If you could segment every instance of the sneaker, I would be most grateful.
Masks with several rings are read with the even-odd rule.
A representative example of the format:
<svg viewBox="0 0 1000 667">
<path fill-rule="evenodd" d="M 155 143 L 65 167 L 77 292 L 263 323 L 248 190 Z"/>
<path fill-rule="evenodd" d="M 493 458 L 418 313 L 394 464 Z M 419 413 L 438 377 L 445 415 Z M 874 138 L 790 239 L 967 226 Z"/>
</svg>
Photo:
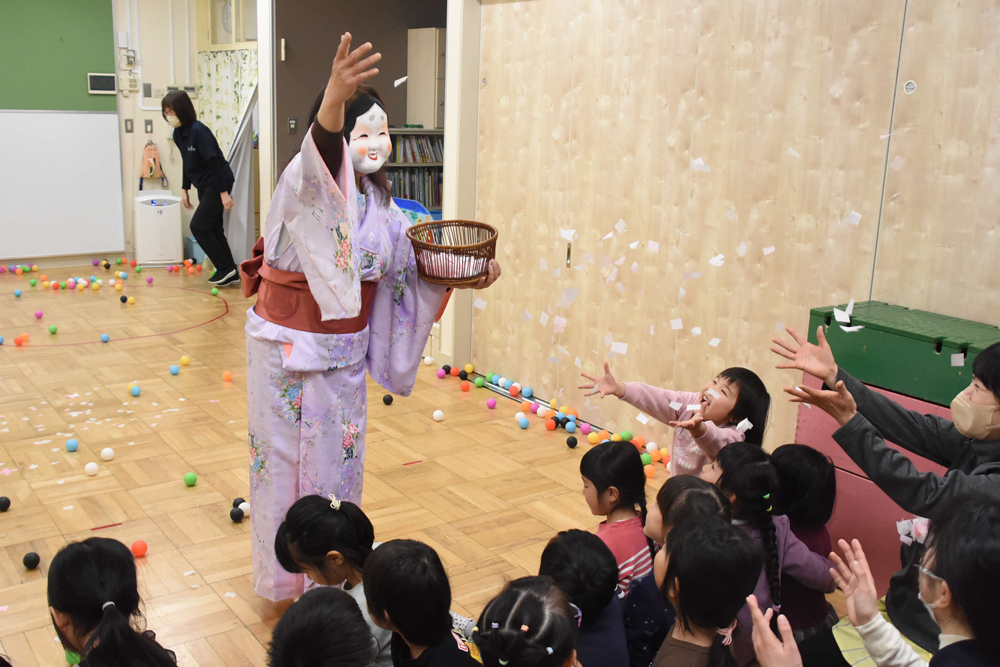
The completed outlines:
<svg viewBox="0 0 1000 667">
<path fill-rule="evenodd" d="M 460 615 L 452 611 L 449 611 L 453 621 L 452 628 L 460 633 L 467 640 L 471 639 L 475 628 L 475 620 Z"/>
<path fill-rule="evenodd" d="M 210 283 L 217 286 L 229 285 L 234 279 L 239 280 L 237 269 L 233 269 L 224 275 L 222 272 L 217 271 L 209 280 Z"/>
</svg>

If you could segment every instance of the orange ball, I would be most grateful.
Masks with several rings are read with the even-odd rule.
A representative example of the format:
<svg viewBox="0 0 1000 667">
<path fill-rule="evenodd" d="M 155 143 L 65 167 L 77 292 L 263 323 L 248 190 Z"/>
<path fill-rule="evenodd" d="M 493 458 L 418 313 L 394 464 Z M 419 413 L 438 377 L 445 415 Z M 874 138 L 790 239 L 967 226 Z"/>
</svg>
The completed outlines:
<svg viewBox="0 0 1000 667">
<path fill-rule="evenodd" d="M 460 371 L 457 366 L 456 367 L 452 367 L 450 370 L 450 375 L 455 376 L 455 377 L 459 376 Z"/>
<path fill-rule="evenodd" d="M 610 435 L 608 431 L 604 430 L 600 430 L 598 433 L 598 438 L 599 442 L 602 442 L 610 438 Z"/>
<path fill-rule="evenodd" d="M 47 280 L 47 275 L 45 274 L 41 274 L 39 277 L 40 280 L 45 281 Z"/>
<path fill-rule="evenodd" d="M 131 550 L 134 556 L 138 558 L 144 556 L 147 552 L 148 546 L 145 542 L 141 540 L 137 540 L 131 545 Z"/>
<path fill-rule="evenodd" d="M 575 417 L 579 417 L 578 411 L 574 408 L 571 408 L 565 412 L 568 416 L 570 415 Z"/>
<path fill-rule="evenodd" d="M 655 475 L 655 469 L 652 464 L 644 466 L 644 473 L 647 478 L 653 478 Z"/>
<path fill-rule="evenodd" d="M 202 272 L 203 268 L 204 267 L 200 264 L 196 266 L 198 273 Z"/>
<path fill-rule="evenodd" d="M 632 441 L 638 448 L 644 449 L 645 441 L 642 437 L 637 436 L 633 436 Z"/>
<path fill-rule="evenodd" d="M 509 393 L 511 397 L 515 397 L 517 396 L 519 392 L 519 388 L 516 386 L 512 386 L 509 391 Z"/>
<path fill-rule="evenodd" d="M 16 276 L 17 275 L 21 275 L 23 274 L 23 270 L 19 267 L 15 269 Z"/>
<path fill-rule="evenodd" d="M 184 266 L 187 267 L 191 266 L 192 261 L 189 259 L 185 259 L 184 262 Z"/>
<path fill-rule="evenodd" d="M 187 273 L 193 275 L 195 271 L 193 267 L 189 266 L 188 265 Z"/>
<path fill-rule="evenodd" d="M 556 423 L 553 419 L 549 419 L 545 422 L 545 426 L 547 430 L 552 431 L 556 428 Z"/>
<path fill-rule="evenodd" d="M 28 342 L 30 339 L 30 337 L 28 333 L 23 333 L 22 332 L 21 337 L 24 342 Z"/>
<path fill-rule="evenodd" d="M 530 401 L 522 401 L 520 405 L 521 409 L 525 414 L 529 414 L 530 413 L 531 403 Z"/>
<path fill-rule="evenodd" d="M 471 386 L 469 382 L 467 381 L 463 381 L 460 386 L 461 386 L 461 390 L 464 392 L 468 392 Z"/>
<path fill-rule="evenodd" d="M 651 457 L 654 462 L 658 462 L 662 460 L 662 456 L 659 449 L 654 449 L 650 454 Z"/>
<path fill-rule="evenodd" d="M 233 373 L 232 372 L 227 370 L 222 373 L 222 377 L 223 381 L 228 382 L 232 381 L 233 377 Z"/>
</svg>

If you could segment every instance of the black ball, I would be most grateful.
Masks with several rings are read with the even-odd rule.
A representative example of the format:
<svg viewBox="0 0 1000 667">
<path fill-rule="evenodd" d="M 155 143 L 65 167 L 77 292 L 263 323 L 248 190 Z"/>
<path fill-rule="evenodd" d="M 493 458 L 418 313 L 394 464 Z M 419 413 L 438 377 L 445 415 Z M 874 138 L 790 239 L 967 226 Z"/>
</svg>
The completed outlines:
<svg viewBox="0 0 1000 667">
<path fill-rule="evenodd" d="M 28 552 L 23 558 L 22 562 L 25 568 L 29 570 L 32 570 L 38 567 L 40 563 L 40 558 L 38 554 L 34 552 Z"/>
<path fill-rule="evenodd" d="M 450 373 L 451 369 L 451 366 L 449 365 L 445 365 L 441 368 L 446 372 L 444 373 Z"/>
<path fill-rule="evenodd" d="M 467 380 L 468 378 L 468 374 L 465 370 L 461 370 L 459 373 L 459 378 L 462 380 Z"/>
<path fill-rule="evenodd" d="M 239 497 L 233 501 L 232 507 L 234 508 L 238 508 L 240 504 L 241 504 L 247 501 L 243 497 Z"/>
<path fill-rule="evenodd" d="M 120 302 L 124 304 L 125 303 L 127 303 L 127 296 L 123 295 L 121 296 L 120 297 Z"/>
<path fill-rule="evenodd" d="M 383 403 L 386 405 L 391 405 L 393 401 L 394 400 L 392 395 L 391 394 L 387 394 L 383 396 Z"/>
<path fill-rule="evenodd" d="M 568 417 L 565 417 L 559 421 L 559 425 L 564 428 L 568 424 L 570 420 Z"/>
<path fill-rule="evenodd" d="M 574 448 L 576 447 L 578 443 L 577 438 L 573 436 L 569 436 L 567 439 L 566 443 L 569 448 Z"/>
<path fill-rule="evenodd" d="M 230 513 L 230 518 L 234 523 L 238 523 L 242 521 L 244 517 L 244 511 L 237 507 L 234 507 Z"/>
<path fill-rule="evenodd" d="M 5 512 L 9 510 L 11 503 L 8 497 L 0 497 L 0 512 Z"/>
</svg>

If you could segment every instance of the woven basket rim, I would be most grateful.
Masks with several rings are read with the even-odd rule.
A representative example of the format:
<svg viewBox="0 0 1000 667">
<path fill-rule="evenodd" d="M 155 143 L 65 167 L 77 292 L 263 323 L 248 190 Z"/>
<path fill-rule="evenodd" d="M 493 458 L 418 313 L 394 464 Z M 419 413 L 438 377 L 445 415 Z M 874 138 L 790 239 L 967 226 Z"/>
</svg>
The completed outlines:
<svg viewBox="0 0 1000 667">
<path fill-rule="evenodd" d="M 483 247 L 496 242 L 498 235 L 497 229 L 486 223 L 464 220 L 441 220 L 439 221 L 430 221 L 411 226 L 406 231 L 407 237 L 413 242 L 431 248 L 459 250 L 469 250 Z M 473 244 L 459 245 L 451 245 L 437 244 L 414 237 L 414 233 L 418 230 L 426 228 L 438 228 L 446 226 L 460 226 L 484 228 L 491 233 L 488 239 Z"/>
</svg>

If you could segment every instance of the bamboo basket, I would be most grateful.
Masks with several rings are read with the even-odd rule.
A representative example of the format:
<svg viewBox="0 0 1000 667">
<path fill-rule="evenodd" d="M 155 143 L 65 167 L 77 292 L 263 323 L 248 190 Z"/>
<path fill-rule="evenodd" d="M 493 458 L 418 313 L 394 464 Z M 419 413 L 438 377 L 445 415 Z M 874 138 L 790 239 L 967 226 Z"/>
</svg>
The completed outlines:
<svg viewBox="0 0 1000 667">
<path fill-rule="evenodd" d="M 421 223 L 408 228 L 406 232 L 414 249 L 419 276 L 428 282 L 456 287 L 473 285 L 488 274 L 489 261 L 495 257 L 497 230 L 492 226 L 475 221 L 453 220 Z"/>
</svg>

